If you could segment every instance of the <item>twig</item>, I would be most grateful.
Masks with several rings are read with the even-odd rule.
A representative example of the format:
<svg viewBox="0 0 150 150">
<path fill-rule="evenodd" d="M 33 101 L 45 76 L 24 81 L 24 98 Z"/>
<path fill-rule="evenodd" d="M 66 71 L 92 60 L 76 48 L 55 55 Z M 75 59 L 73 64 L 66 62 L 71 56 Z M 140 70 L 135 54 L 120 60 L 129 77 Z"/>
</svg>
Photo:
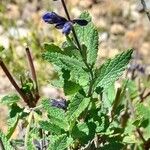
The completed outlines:
<svg viewBox="0 0 150 150">
<path fill-rule="evenodd" d="M 147 8 L 145 1 L 146 0 L 141 0 L 141 4 L 143 5 L 143 8 L 145 12 L 146 13 L 149 20 L 150 22 L 150 13 Z"/>
<path fill-rule="evenodd" d="M 31 53 L 28 47 L 26 48 L 26 52 L 29 64 L 32 76 L 32 78 L 34 81 L 36 85 L 36 93 L 35 97 L 36 95 L 36 100 L 40 99 L 39 98 L 39 94 L 38 85 L 36 74 L 35 69 L 33 62 L 33 60 L 31 54 Z"/>
<path fill-rule="evenodd" d="M 28 124 L 26 129 L 25 138 L 25 149 L 27 150 L 28 148 L 28 146 L 29 134 L 30 130 L 32 121 L 34 111 L 32 109 L 28 117 Z"/>
<path fill-rule="evenodd" d="M 0 139 L 0 149 L 5 150 L 5 148 L 1 138 Z"/>
<path fill-rule="evenodd" d="M 143 99 L 146 99 L 149 95 L 150 97 L 150 90 L 144 97 L 143 95 Z"/>
<path fill-rule="evenodd" d="M 130 99 L 129 93 L 127 89 L 127 97 L 129 106 L 131 113 L 132 117 L 135 118 L 136 117 L 134 108 Z M 144 145 L 145 145 L 146 141 L 147 142 L 144 137 L 140 129 L 138 128 L 136 128 L 136 132 L 137 132 Z"/>
<path fill-rule="evenodd" d="M 91 76 L 89 89 L 88 92 L 88 97 L 91 97 L 92 93 L 93 86 L 94 82 L 94 75 L 92 69 L 93 66 L 90 67 L 86 60 L 84 59 L 82 51 L 82 48 L 79 41 L 76 33 L 74 27 L 72 27 L 72 32 L 77 45 L 83 60 L 87 68 L 88 69 Z M 68 20 L 71 21 L 71 17 L 70 16 L 67 8 L 64 0 L 61 0 L 64 10 L 66 14 Z"/>
<path fill-rule="evenodd" d="M 23 92 L 22 92 L 20 88 L 12 76 L 4 63 L 1 59 L 0 57 L 0 65 L 3 70 L 11 83 L 19 94 L 26 103 L 27 103 L 27 99 Z"/>
</svg>

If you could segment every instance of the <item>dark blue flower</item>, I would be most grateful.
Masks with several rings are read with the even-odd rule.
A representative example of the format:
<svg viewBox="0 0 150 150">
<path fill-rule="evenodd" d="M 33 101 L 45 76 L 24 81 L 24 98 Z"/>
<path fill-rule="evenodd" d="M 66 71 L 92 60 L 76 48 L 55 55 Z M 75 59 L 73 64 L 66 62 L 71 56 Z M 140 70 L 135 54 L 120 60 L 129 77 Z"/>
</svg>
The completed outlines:
<svg viewBox="0 0 150 150">
<path fill-rule="evenodd" d="M 67 35 L 71 32 L 73 25 L 73 23 L 68 21 L 68 22 L 65 23 L 62 29 L 62 33 L 66 35 Z"/>
<path fill-rule="evenodd" d="M 87 21 L 83 19 L 78 19 L 68 20 L 65 18 L 56 14 L 55 12 L 48 12 L 43 16 L 43 20 L 47 23 L 51 24 L 55 24 L 55 27 L 58 29 L 62 29 L 62 33 L 66 35 L 68 35 L 71 31 L 73 27 L 73 24 L 77 23 L 78 24 L 82 26 L 84 26 L 88 24 L 88 21 Z"/>
<path fill-rule="evenodd" d="M 43 20 L 48 23 L 51 24 L 57 24 L 62 22 L 63 23 L 67 21 L 65 18 L 58 15 L 54 12 L 49 12 L 44 15 L 43 16 Z"/>
<path fill-rule="evenodd" d="M 67 103 L 65 99 L 51 99 L 51 106 L 63 109 L 65 110 L 67 107 Z"/>
</svg>

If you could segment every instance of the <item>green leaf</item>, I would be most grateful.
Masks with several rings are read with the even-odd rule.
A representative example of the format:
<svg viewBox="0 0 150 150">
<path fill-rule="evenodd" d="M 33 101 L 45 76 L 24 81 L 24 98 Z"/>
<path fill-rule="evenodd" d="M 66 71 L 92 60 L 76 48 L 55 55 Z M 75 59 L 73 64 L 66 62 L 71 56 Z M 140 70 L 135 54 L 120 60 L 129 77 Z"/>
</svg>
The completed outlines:
<svg viewBox="0 0 150 150">
<path fill-rule="evenodd" d="M 99 42 L 98 41 L 98 32 L 97 30 L 91 21 L 91 19 L 90 15 L 86 12 L 85 12 L 81 14 L 80 18 L 84 19 L 88 21 L 89 21 L 88 25 L 81 27 L 80 25 L 76 25 L 75 28 L 77 35 L 81 44 L 84 44 L 87 48 L 87 62 L 92 65 L 94 65 L 96 61 L 97 57 L 98 47 Z"/>
<path fill-rule="evenodd" d="M 21 108 L 15 103 L 14 103 L 10 106 L 10 110 L 9 114 L 10 118 L 12 118 L 16 116 L 18 114 L 22 112 L 23 112 L 23 108 Z"/>
<path fill-rule="evenodd" d="M 149 106 L 143 106 L 145 105 L 141 103 L 137 105 L 136 110 L 137 117 L 135 121 L 138 121 L 139 119 L 139 123 L 135 123 L 134 121 L 133 125 L 137 125 L 135 124 L 139 125 L 136 127 L 143 127 L 144 131 L 143 129 L 143 135 L 146 140 L 150 139 L 149 138 L 150 132 L 150 123 L 149 125 L 150 119 L 150 110 Z"/>
<path fill-rule="evenodd" d="M 113 84 L 109 86 L 107 90 L 104 91 L 103 96 L 103 101 L 105 108 L 111 109 L 109 108 L 111 108 L 113 103 L 115 99 L 116 93 L 115 88 L 115 84 Z"/>
<path fill-rule="evenodd" d="M 95 83 L 94 82 L 94 87 L 95 89 L 99 87 L 103 88 L 104 89 L 108 88 L 111 84 L 115 82 L 122 74 L 125 69 L 131 58 L 131 57 L 133 50 L 129 50 L 127 51 L 122 53 L 118 55 L 113 59 L 110 59 L 99 68 L 97 73 L 96 76 L 97 77 Z"/>
<path fill-rule="evenodd" d="M 56 45 L 51 43 L 44 43 L 44 49 L 49 52 L 51 53 L 54 52 L 62 53 L 64 52 L 60 49 L 61 48 Z"/>
<path fill-rule="evenodd" d="M 0 53 L 5 49 L 1 44 L 0 46 Z"/>
<path fill-rule="evenodd" d="M 68 95 L 72 95 L 78 92 L 81 88 L 81 86 L 80 85 L 70 81 L 66 81 L 64 85 L 64 92 L 66 96 Z"/>
<path fill-rule="evenodd" d="M 79 140 L 82 145 L 84 145 L 88 143 L 89 141 L 93 139 L 95 135 L 95 131 L 96 127 L 95 123 L 91 122 L 87 122 L 89 123 L 79 123 L 76 125 L 74 127 L 72 131 L 72 135 L 73 139 L 75 139 Z"/>
<path fill-rule="evenodd" d="M 66 131 L 69 129 L 69 125 L 67 120 L 65 114 L 64 110 L 51 106 L 51 104 L 50 100 L 44 100 L 42 103 L 45 110 L 47 111 L 49 119 L 49 122 L 51 122 L 55 125 Z"/>
<path fill-rule="evenodd" d="M 8 128 L 9 126 L 7 133 L 7 139 L 10 139 L 13 133 L 14 133 L 19 121 L 20 117 L 20 116 L 18 113 L 14 118 L 10 118 L 8 121 Z"/>
<path fill-rule="evenodd" d="M 7 105 L 12 105 L 13 103 L 17 103 L 20 99 L 18 95 L 16 94 L 10 94 L 5 96 L 1 99 L 1 103 Z"/>
<path fill-rule="evenodd" d="M 121 149 L 125 146 L 121 143 L 115 142 L 112 143 L 106 144 L 102 147 L 97 150 L 114 150 L 115 147 L 115 150 L 123 150 Z"/>
<path fill-rule="evenodd" d="M 72 144 L 73 140 L 72 138 L 67 137 L 67 135 L 65 134 L 58 136 L 50 136 L 50 143 L 48 147 L 48 150 L 64 150 L 70 146 Z"/>
<path fill-rule="evenodd" d="M 83 83 L 87 85 L 88 83 L 89 76 L 87 72 L 83 69 L 86 68 L 85 64 L 81 61 L 80 61 L 77 59 L 73 57 L 70 57 L 64 54 L 56 52 L 46 51 L 43 55 L 43 59 L 44 59 L 57 66 L 62 69 L 64 69 L 70 71 L 71 71 L 71 75 L 70 80 L 72 81 L 80 84 L 83 85 L 81 81 L 85 81 Z M 84 79 L 83 77 L 84 75 Z"/>
<path fill-rule="evenodd" d="M 53 134 L 60 135 L 62 130 L 60 127 L 54 124 L 49 122 L 50 121 L 43 121 L 39 122 L 39 124 L 43 130 L 51 132 Z"/>
<path fill-rule="evenodd" d="M 28 142 L 27 150 L 37 150 L 37 148 L 35 146 L 34 140 L 38 139 L 36 140 L 40 139 L 39 138 L 38 134 L 39 136 L 39 128 L 35 127 L 31 129 L 30 132 Z M 40 141 L 41 140 L 39 140 L 39 141 Z"/>
<path fill-rule="evenodd" d="M 0 140 L 2 143 L 5 150 L 14 150 L 14 149 L 11 145 L 9 141 L 5 135 L 0 131 Z M 1 145 L 0 144 L 0 146 L 1 146 Z"/>
<path fill-rule="evenodd" d="M 90 102 L 90 98 L 86 98 L 82 95 L 80 93 L 76 93 L 78 94 L 74 96 L 69 105 L 67 113 L 68 120 L 71 121 L 76 120 L 80 115 L 88 106 Z"/>
</svg>

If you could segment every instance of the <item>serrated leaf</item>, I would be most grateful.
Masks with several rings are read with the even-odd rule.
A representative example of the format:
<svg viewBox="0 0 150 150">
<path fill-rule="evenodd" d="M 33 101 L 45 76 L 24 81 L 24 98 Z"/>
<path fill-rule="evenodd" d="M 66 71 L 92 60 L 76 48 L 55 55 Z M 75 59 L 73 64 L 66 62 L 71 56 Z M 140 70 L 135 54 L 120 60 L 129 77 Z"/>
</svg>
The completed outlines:
<svg viewBox="0 0 150 150">
<path fill-rule="evenodd" d="M 75 81 L 77 83 L 81 83 L 81 84 L 83 83 L 79 81 L 82 80 L 84 80 L 83 84 L 84 83 L 88 84 L 88 80 L 86 80 L 90 77 L 88 77 L 88 73 L 83 69 L 86 68 L 84 63 L 73 57 L 70 57 L 60 53 L 56 52 L 51 52 L 47 51 L 43 54 L 43 58 L 53 64 L 59 67 L 59 68 L 71 71 L 71 75 L 70 80 L 73 80 L 73 82 Z M 84 75 L 84 79 L 83 78 Z"/>
<path fill-rule="evenodd" d="M 53 134 L 60 135 L 62 130 L 60 127 L 50 122 L 46 121 L 41 121 L 39 124 L 43 130 L 51 132 Z"/>
<path fill-rule="evenodd" d="M 0 46 L 0 53 L 5 49 L 1 44 Z"/>
<path fill-rule="evenodd" d="M 122 74 L 125 69 L 131 58 L 131 57 L 133 50 L 129 50 L 127 51 L 122 53 L 118 55 L 113 59 L 110 59 L 99 68 L 97 73 L 96 76 L 97 76 L 96 80 L 94 84 L 94 87 L 95 89 L 99 87 L 106 89 L 108 87 L 118 79 Z"/>
<path fill-rule="evenodd" d="M 102 147 L 97 150 L 114 150 L 115 147 L 115 150 L 122 150 L 124 146 L 122 143 L 115 142 L 111 142 L 113 143 L 106 144 Z"/>
<path fill-rule="evenodd" d="M 149 138 L 150 132 L 150 123 L 149 125 L 150 119 L 150 110 L 149 106 L 145 106 L 141 103 L 139 104 L 138 104 L 136 108 L 137 120 L 141 119 L 140 120 L 140 123 L 137 123 L 141 126 L 139 127 L 143 127 L 144 131 L 143 129 L 143 135 L 146 140 L 150 139 Z M 135 125 L 135 121 L 134 124 L 132 125 Z"/>
<path fill-rule="evenodd" d="M 23 108 L 21 108 L 15 103 L 13 103 L 10 107 L 9 117 L 12 118 L 16 116 L 18 114 L 22 112 L 23 112 Z"/>
<path fill-rule="evenodd" d="M 72 135 L 73 139 L 75 139 L 79 140 L 82 145 L 84 145 L 88 143 L 89 141 L 93 139 L 95 135 L 95 131 L 96 127 L 95 123 L 91 122 L 87 122 L 89 123 L 79 123 L 76 125 L 74 127 L 72 131 Z"/>
<path fill-rule="evenodd" d="M 84 19 L 90 22 L 85 26 L 81 27 L 80 25 L 76 25 L 75 28 L 77 35 L 81 44 L 84 44 L 87 48 L 87 62 L 92 65 L 95 64 L 97 58 L 98 46 L 99 42 L 98 41 L 98 32 L 97 30 L 91 21 L 91 19 L 90 15 L 86 12 L 85 12 L 81 14 L 80 18 Z"/>
<path fill-rule="evenodd" d="M 18 113 L 14 118 L 10 118 L 7 123 L 8 125 L 7 138 L 8 139 L 10 139 L 14 132 L 18 124 L 20 117 L 20 116 Z"/>
<path fill-rule="evenodd" d="M 27 150 L 37 150 L 37 148 L 35 146 L 33 141 L 35 140 L 33 139 L 38 139 L 39 137 L 38 138 L 39 132 L 39 128 L 35 127 L 31 130 L 30 131 L 30 132 L 28 140 Z"/>
<path fill-rule="evenodd" d="M 64 52 L 60 49 L 61 48 L 56 45 L 52 43 L 44 43 L 44 49 L 49 52 L 51 53 L 54 52 L 62 53 Z"/>
<path fill-rule="evenodd" d="M 1 131 L 0 129 L 0 140 L 2 143 L 5 150 L 14 150 L 14 149 L 11 145 L 7 138 Z M 0 144 L 0 146 L 1 146 L 1 145 Z"/>
<path fill-rule="evenodd" d="M 64 150 L 70 146 L 70 145 L 73 141 L 73 139 L 66 136 L 68 135 L 64 134 L 63 135 L 57 136 L 50 136 L 50 143 L 48 149 L 49 150 Z"/>
<path fill-rule="evenodd" d="M 69 126 L 68 122 L 66 118 L 64 110 L 51 106 L 50 100 L 44 100 L 42 103 L 44 108 L 47 112 L 48 113 L 49 121 L 51 122 L 62 129 L 64 129 L 66 131 L 68 130 Z"/>
<path fill-rule="evenodd" d="M 90 98 L 86 98 L 82 95 L 79 93 L 78 94 L 74 96 L 74 97 L 71 101 L 68 108 L 67 115 L 68 120 L 71 121 L 76 120 L 80 115 L 88 106 L 90 102 Z"/>
<path fill-rule="evenodd" d="M 16 94 L 10 94 L 5 96 L 1 99 L 1 103 L 8 105 L 12 105 L 13 103 L 17 103 L 20 99 L 18 95 Z"/>
<path fill-rule="evenodd" d="M 66 96 L 68 95 L 72 95 L 79 91 L 81 88 L 81 86 L 80 85 L 70 81 L 66 81 L 64 85 L 64 92 Z"/>
</svg>

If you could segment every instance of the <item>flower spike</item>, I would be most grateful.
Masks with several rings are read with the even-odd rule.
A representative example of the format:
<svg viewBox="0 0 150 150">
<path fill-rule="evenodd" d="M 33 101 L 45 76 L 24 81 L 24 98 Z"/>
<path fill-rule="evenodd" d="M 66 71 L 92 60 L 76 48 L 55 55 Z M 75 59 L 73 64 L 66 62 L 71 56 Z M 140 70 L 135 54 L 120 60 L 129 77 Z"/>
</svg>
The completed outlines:
<svg viewBox="0 0 150 150">
<path fill-rule="evenodd" d="M 62 33 L 66 35 L 70 34 L 70 33 L 72 29 L 74 24 L 77 23 L 78 25 L 85 26 L 88 24 L 88 21 L 87 21 L 83 19 L 78 19 L 68 20 L 65 18 L 61 16 L 60 16 L 54 12 L 47 12 L 47 13 L 43 15 L 43 19 L 46 23 L 51 24 L 55 24 L 55 27 L 58 29 L 62 29 Z"/>
</svg>

